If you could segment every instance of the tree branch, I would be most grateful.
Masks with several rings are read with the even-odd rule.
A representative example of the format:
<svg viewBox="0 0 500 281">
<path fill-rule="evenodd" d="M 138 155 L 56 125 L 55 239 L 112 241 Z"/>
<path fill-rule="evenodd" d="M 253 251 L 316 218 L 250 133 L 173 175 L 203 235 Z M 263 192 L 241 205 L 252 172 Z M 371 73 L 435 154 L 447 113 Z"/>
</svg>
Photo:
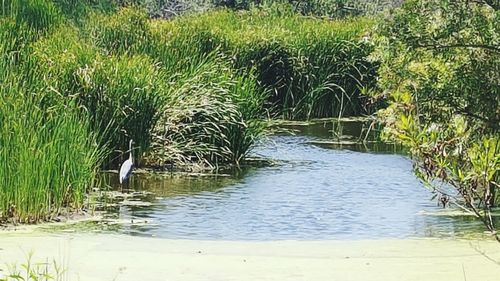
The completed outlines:
<svg viewBox="0 0 500 281">
<path fill-rule="evenodd" d="M 493 46 L 489 45 L 479 44 L 462 44 L 442 45 L 434 45 L 430 44 L 428 45 L 415 45 L 414 47 L 418 48 L 433 49 L 440 49 L 461 48 L 476 48 L 485 49 L 500 53 L 500 47 Z"/>
</svg>

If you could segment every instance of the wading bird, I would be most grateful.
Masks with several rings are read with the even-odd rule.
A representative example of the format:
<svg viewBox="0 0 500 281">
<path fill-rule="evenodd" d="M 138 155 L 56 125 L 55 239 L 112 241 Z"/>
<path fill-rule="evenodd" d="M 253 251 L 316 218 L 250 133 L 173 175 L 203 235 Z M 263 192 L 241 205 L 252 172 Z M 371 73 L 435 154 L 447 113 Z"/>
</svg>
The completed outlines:
<svg viewBox="0 0 500 281">
<path fill-rule="evenodd" d="M 129 159 L 128 159 L 122 164 L 120 168 L 119 179 L 120 184 L 122 184 L 129 176 L 132 170 L 133 166 L 132 146 L 133 140 L 131 139 L 129 143 L 129 153 L 130 151 Z"/>
</svg>

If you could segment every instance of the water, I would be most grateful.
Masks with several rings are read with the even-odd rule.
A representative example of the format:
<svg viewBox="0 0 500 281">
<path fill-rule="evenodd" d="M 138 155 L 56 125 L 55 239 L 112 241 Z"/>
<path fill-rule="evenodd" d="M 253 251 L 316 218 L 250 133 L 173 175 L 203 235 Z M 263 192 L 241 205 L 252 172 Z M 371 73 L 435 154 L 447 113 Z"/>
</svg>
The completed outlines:
<svg viewBox="0 0 500 281">
<path fill-rule="evenodd" d="M 251 154 L 257 156 L 279 160 L 279 164 L 268 167 L 246 169 L 239 174 L 228 177 L 181 178 L 162 175 L 134 175 L 130 183 L 131 187 L 138 191 L 152 192 L 141 200 L 150 204 L 137 206 L 126 204 L 108 208 L 107 216 L 125 222 L 114 227 L 113 231 L 135 235 L 188 239 L 264 240 L 367 239 L 419 237 L 442 237 L 457 236 L 470 231 L 479 232 L 483 226 L 471 218 L 439 215 L 443 210 L 430 200 L 431 195 L 414 176 L 411 162 L 406 156 L 392 153 L 372 153 L 341 149 L 333 149 L 315 145 L 311 141 L 331 139 L 328 126 L 305 127 L 296 135 L 274 135 L 258 143 Z M 111 181 L 116 185 L 116 175 L 112 174 Z"/>
</svg>

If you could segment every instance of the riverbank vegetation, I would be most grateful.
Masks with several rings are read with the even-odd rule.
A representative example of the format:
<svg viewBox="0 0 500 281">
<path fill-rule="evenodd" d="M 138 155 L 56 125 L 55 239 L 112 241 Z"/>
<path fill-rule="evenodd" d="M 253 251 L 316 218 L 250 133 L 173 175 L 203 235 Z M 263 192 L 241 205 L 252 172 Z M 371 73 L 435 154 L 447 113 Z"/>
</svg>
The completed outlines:
<svg viewBox="0 0 500 281">
<path fill-rule="evenodd" d="M 141 6 L 120 6 L 113 2 L 28 0 L 2 1 L 0 19 L 1 82 L 0 97 L 1 113 L 0 218 L 24 222 L 45 220 L 67 208 L 80 208 L 86 191 L 91 187 L 99 168 L 116 168 L 124 157 L 129 139 L 134 138 L 136 163 L 155 167 L 216 168 L 221 165 L 239 165 L 254 141 L 265 129 L 264 118 L 279 116 L 294 119 L 358 114 L 372 112 L 367 99 L 360 98 L 361 90 L 374 82 L 374 68 L 366 58 L 373 47 L 361 38 L 374 21 L 366 18 L 331 20 L 302 17 L 289 5 L 271 4 L 265 8 L 252 8 L 246 11 L 216 10 L 197 15 L 188 15 L 167 21 L 151 19 Z"/>
<path fill-rule="evenodd" d="M 414 0 L 406 1 L 403 7 L 377 26 L 376 50 L 372 56 L 381 63 L 379 70 L 378 97 L 389 101 L 390 106 L 379 113 L 385 125 L 386 137 L 410 147 L 415 163 L 416 173 L 439 198 L 442 205 L 452 204 L 457 205 L 480 218 L 491 232 L 495 233 L 495 227 L 491 212 L 498 206 L 500 199 L 500 130 L 500 16 L 498 2 L 486 1 Z"/>
<path fill-rule="evenodd" d="M 492 1 L 409 0 L 386 15 L 373 16 L 385 8 L 398 7 L 401 1 L 258 1 L 167 1 L 3 0 L 0 6 L 0 221 L 11 220 L 27 222 L 49 219 L 66 208 L 81 209 L 84 194 L 92 187 L 99 169 L 116 168 L 126 155 L 129 139 L 134 139 L 135 164 L 157 168 L 214 169 L 224 165 L 239 165 L 256 139 L 266 130 L 266 118 L 296 120 L 377 114 L 385 129 L 384 138 L 407 146 L 415 160 L 416 173 L 437 194 L 442 205 L 456 204 L 480 217 L 492 232 L 495 228 L 489 212 L 499 203 L 499 57 L 499 6 Z"/>
</svg>

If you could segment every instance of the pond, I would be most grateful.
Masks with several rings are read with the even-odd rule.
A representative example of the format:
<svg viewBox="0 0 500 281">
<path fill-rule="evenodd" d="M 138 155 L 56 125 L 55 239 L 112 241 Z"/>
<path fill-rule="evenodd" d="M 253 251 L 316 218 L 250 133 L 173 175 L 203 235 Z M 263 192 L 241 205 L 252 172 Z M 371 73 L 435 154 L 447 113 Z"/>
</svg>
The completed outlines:
<svg viewBox="0 0 500 281">
<path fill-rule="evenodd" d="M 320 145 L 332 139 L 332 126 L 329 122 L 306 126 L 289 126 L 296 134 L 276 134 L 265 138 L 255 145 L 250 155 L 276 160 L 278 164 L 256 168 L 247 168 L 234 174 L 205 177 L 181 177 L 165 175 L 149 175 L 133 174 L 129 187 L 136 191 L 147 191 L 148 195 L 135 202 L 133 197 L 124 204 L 112 205 L 106 208 L 106 217 L 123 222 L 106 230 L 134 235 L 181 239 L 234 240 L 302 240 L 335 239 L 369 239 L 423 237 L 451 237 L 483 232 L 481 223 L 470 217 L 446 215 L 451 211 L 439 207 L 413 173 L 411 160 L 390 146 L 362 147 L 357 146 L 345 147 Z M 359 123 L 353 123 L 345 125 L 353 130 L 342 137 L 348 139 L 358 134 Z M 107 174 L 108 184 L 119 190 L 116 174 Z"/>
</svg>

